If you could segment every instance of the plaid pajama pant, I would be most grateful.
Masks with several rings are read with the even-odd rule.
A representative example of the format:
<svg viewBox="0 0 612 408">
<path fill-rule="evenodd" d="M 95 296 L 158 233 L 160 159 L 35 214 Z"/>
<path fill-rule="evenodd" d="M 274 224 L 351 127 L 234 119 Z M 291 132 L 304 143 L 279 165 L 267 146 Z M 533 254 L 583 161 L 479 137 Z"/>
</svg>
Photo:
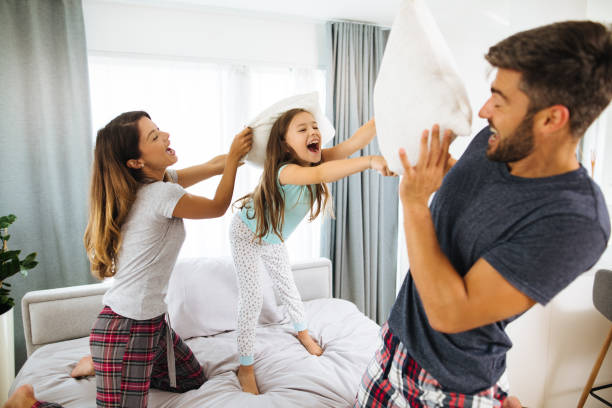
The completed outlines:
<svg viewBox="0 0 612 408">
<path fill-rule="evenodd" d="M 108 307 L 104 307 L 93 326 L 90 336 L 90 344 L 96 376 L 97 393 L 96 402 L 98 407 L 123 407 L 134 408 L 147 406 L 149 387 L 174 392 L 183 392 L 200 387 L 205 381 L 202 368 L 190 349 L 171 329 L 176 371 L 176 387 L 171 387 L 168 373 L 167 354 L 167 324 L 163 315 L 149 320 L 134 320 L 120 316 Z M 44 402 L 34 404 L 34 408 L 61 408 L 59 404 Z"/>
<path fill-rule="evenodd" d="M 369 365 L 362 379 L 353 408 L 402 408 L 406 407 L 447 408 L 500 408 L 507 396 L 508 386 L 505 373 L 496 385 L 475 395 L 469 395 L 444 391 L 438 381 L 422 368 L 409 356 L 405 347 L 393 334 L 385 322 L 381 331 L 382 345 Z"/>
</svg>

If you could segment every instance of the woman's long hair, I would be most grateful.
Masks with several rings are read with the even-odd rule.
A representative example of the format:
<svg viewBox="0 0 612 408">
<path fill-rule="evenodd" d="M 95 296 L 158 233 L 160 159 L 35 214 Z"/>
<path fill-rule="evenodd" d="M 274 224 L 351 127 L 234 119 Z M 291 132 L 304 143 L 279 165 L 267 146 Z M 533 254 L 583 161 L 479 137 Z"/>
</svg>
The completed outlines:
<svg viewBox="0 0 612 408">
<path fill-rule="evenodd" d="M 278 180 L 278 172 L 281 166 L 286 163 L 298 163 L 296 153 L 286 142 L 286 133 L 292 120 L 297 114 L 308 111 L 299 108 L 289 110 L 281 115 L 272 126 L 266 149 L 266 156 L 263 173 L 260 182 L 254 191 L 237 200 L 239 209 L 246 207 L 251 200 L 257 222 L 255 237 L 260 243 L 262 238 L 271 232 L 275 234 L 282 240 L 282 228 L 284 220 L 285 210 L 284 196 L 279 187 Z M 327 206 L 329 195 L 329 188 L 324 182 L 319 184 L 306 186 L 309 193 L 311 207 L 309 221 L 314 220 Z"/>
<path fill-rule="evenodd" d="M 115 272 L 115 260 L 121 245 L 121 228 L 134 201 L 139 187 L 144 183 L 149 182 L 141 169 L 134 169 L 127 166 L 127 160 L 140 158 L 138 122 L 142 117 L 151 118 L 146 112 L 142 111 L 125 112 L 118 116 L 97 132 L 89 198 L 89 214 L 88 223 L 84 236 L 84 243 L 91 265 L 91 274 L 99 279 L 113 276 Z"/>
</svg>

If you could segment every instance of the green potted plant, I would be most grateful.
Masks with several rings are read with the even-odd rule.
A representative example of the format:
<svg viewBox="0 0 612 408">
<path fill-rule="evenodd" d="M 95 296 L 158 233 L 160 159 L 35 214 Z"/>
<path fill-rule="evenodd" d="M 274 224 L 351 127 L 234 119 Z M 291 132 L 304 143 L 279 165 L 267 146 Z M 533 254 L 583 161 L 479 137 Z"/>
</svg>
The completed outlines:
<svg viewBox="0 0 612 408">
<path fill-rule="evenodd" d="M 38 263 L 35 259 L 37 253 L 31 253 L 22 260 L 19 257 L 21 250 L 9 250 L 7 244 L 10 237 L 8 234 L 8 228 L 16 219 L 16 215 L 11 214 L 0 217 L 0 238 L 1 242 L 0 259 L 0 315 L 10 310 L 14 305 L 14 299 L 9 296 L 11 285 L 4 280 L 20 272 L 27 277 L 27 271 L 35 267 Z"/>
</svg>

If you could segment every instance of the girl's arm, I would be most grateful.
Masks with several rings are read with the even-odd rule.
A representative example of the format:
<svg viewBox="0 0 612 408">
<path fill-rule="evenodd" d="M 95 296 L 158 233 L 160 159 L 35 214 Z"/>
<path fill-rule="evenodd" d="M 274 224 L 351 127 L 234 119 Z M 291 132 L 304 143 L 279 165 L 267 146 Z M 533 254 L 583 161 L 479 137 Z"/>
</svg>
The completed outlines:
<svg viewBox="0 0 612 408">
<path fill-rule="evenodd" d="M 223 215 L 230 205 L 234 187 L 236 173 L 242 157 L 251 149 L 252 143 L 252 129 L 246 128 L 235 136 L 226 159 L 223 174 L 218 186 L 213 200 L 204 197 L 192 195 L 187 193 L 180 198 L 175 207 L 173 213 L 173 217 L 193 219 L 214 218 Z"/>
<path fill-rule="evenodd" d="M 279 175 L 279 180 L 282 185 L 290 184 L 293 185 L 306 185 L 315 184 L 323 182 L 332 182 L 353 174 L 369 169 L 375 169 L 385 176 L 393 175 L 387 166 L 385 159 L 381 156 L 361 156 L 361 157 L 325 162 L 319 165 L 310 167 L 305 167 L 295 164 L 290 164 L 283 168 Z"/>
<path fill-rule="evenodd" d="M 179 170 L 177 170 L 178 184 L 185 188 L 186 188 L 209 178 L 223 173 L 225 166 L 227 154 L 217 156 L 205 163 Z"/>
<path fill-rule="evenodd" d="M 322 150 L 322 161 L 326 162 L 334 160 L 345 159 L 356 151 L 360 150 L 371 142 L 376 134 L 375 123 L 374 117 L 372 119 L 358 129 L 349 139 L 330 148 Z"/>
</svg>

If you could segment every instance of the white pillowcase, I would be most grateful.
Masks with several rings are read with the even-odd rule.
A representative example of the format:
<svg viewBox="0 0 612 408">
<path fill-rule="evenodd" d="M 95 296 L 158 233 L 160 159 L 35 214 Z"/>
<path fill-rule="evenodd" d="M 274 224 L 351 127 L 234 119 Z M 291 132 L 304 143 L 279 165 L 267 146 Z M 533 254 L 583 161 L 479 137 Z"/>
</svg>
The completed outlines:
<svg viewBox="0 0 612 408">
<path fill-rule="evenodd" d="M 184 339 L 199 336 L 208 336 L 236 329 L 237 325 L 238 288 L 236 274 L 231 256 L 217 258 L 191 258 L 178 260 L 169 281 L 166 299 L 171 325 L 178 335 Z M 289 320 L 285 318 L 284 309 L 278 306 L 271 281 L 266 272 L 261 274 L 264 301 L 258 324 L 282 323 Z"/>
<path fill-rule="evenodd" d="M 472 111 L 464 85 L 456 72 L 452 56 L 431 14 L 422 0 L 402 0 L 400 11 L 394 21 L 384 54 L 374 91 L 374 107 L 378 140 L 381 151 L 391 170 L 400 174 L 404 172 L 398 153 L 399 147 L 404 147 L 411 164 L 416 165 L 420 146 L 419 141 L 423 130 L 430 129 L 434 123 L 439 123 L 442 135 L 445 129 L 450 129 L 457 135 L 470 135 L 471 129 Z"/>
<path fill-rule="evenodd" d="M 331 123 L 320 109 L 318 93 L 314 92 L 312 93 L 295 95 L 279 101 L 267 108 L 254 118 L 246 125 L 253 129 L 253 143 L 251 151 L 246 155 L 246 160 L 260 167 L 264 166 L 266 155 L 266 149 L 271 129 L 276 120 L 285 112 L 291 109 L 300 108 L 307 110 L 312 114 L 317 122 L 322 139 L 322 146 L 333 138 L 335 131 Z"/>
</svg>

